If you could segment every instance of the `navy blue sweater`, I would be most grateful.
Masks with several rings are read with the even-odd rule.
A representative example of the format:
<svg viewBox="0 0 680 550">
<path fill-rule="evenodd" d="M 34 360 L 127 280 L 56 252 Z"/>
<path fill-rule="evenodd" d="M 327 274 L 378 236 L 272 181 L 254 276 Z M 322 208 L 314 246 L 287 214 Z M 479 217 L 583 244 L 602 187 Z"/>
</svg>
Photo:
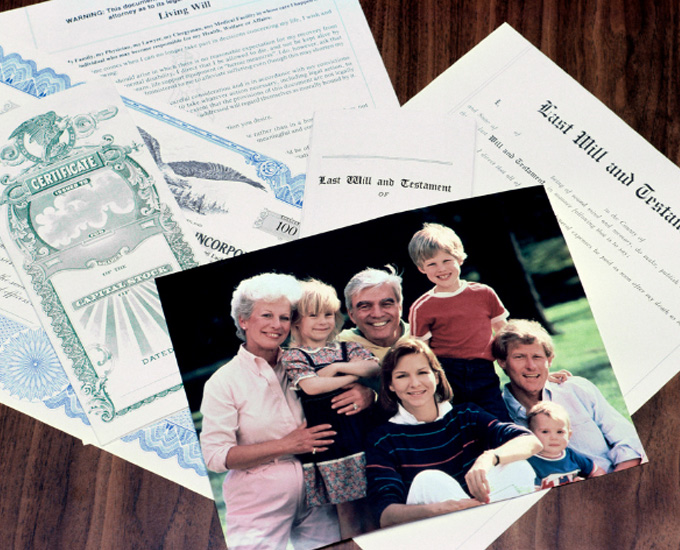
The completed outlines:
<svg viewBox="0 0 680 550">
<path fill-rule="evenodd" d="M 421 471 L 431 469 L 440 470 L 454 477 L 466 491 L 465 475 L 477 458 L 486 450 L 493 449 L 518 436 L 532 433 L 526 429 L 511 423 L 501 422 L 472 403 L 454 405 L 452 410 L 440 419 L 430 423 L 411 425 L 404 425 L 387 422 L 371 433 L 366 450 L 366 467 L 368 496 L 378 520 L 386 507 L 394 503 L 404 504 L 413 479 Z"/>
</svg>

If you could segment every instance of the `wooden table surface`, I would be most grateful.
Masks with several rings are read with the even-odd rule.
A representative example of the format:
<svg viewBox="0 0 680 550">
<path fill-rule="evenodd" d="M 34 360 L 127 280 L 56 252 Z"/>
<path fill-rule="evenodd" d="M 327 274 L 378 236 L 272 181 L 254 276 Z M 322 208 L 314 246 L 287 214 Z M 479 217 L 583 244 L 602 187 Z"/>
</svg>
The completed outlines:
<svg viewBox="0 0 680 550">
<path fill-rule="evenodd" d="M 680 11 L 677 0 L 628 2 L 618 1 L 536 1 L 360 0 L 401 104 L 408 100 L 504 21 L 508 22 L 676 164 L 680 161 L 680 135 L 678 93 L 680 86 Z M 98 549 L 119 548 L 225 548 L 220 526 L 212 501 L 79 441 L 0 404 L 0 547 L 21 549 L 86 548 Z M 633 416 L 650 461 L 646 466 L 552 491 L 494 543 L 492 549 L 680 549 L 680 494 L 678 478 L 680 455 L 680 378 L 676 377 Z M 0 0 L 0 11 L 31 4 L 33 0 Z M 333 546 L 341 549 L 359 548 L 352 541 Z"/>
</svg>

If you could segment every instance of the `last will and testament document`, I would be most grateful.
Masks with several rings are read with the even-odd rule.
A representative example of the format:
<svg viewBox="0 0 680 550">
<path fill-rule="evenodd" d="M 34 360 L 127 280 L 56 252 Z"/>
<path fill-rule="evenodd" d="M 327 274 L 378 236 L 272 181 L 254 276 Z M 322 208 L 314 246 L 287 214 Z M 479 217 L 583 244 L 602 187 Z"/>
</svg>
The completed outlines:
<svg viewBox="0 0 680 550">
<path fill-rule="evenodd" d="M 533 185 L 545 185 L 590 301 L 629 410 L 634 413 L 680 369 L 680 256 L 670 253 L 680 238 L 680 170 L 507 24 L 498 29 L 405 105 L 404 109 L 419 112 L 431 111 L 466 117 L 476 123 L 474 174 L 471 195 L 477 196 Z M 325 195 L 331 194 L 317 178 L 308 184 L 314 202 L 306 205 L 302 231 L 308 234 L 327 227 L 356 222 L 362 211 L 364 195 L 372 192 L 381 208 L 389 206 L 394 213 L 412 206 L 412 194 L 388 190 L 377 177 L 358 185 L 342 184 L 346 194 L 333 196 L 333 222 L 311 217 Z M 324 134 L 319 136 L 320 154 L 308 159 L 312 169 L 323 160 L 325 165 L 361 155 L 366 147 L 349 148 L 340 142 L 333 143 L 332 127 L 326 123 Z M 384 140 L 386 146 L 397 141 L 387 125 Z M 312 153 L 317 139 L 313 132 Z"/>
<path fill-rule="evenodd" d="M 671 252 L 680 240 L 680 170 L 506 23 L 406 104 L 406 108 L 429 108 L 445 112 L 457 112 L 475 120 L 478 132 L 474 187 L 475 195 L 538 184 L 546 187 L 568 243 L 630 412 L 635 412 L 680 369 L 680 256 Z"/>
<path fill-rule="evenodd" d="M 371 110 L 351 110 L 319 111 L 315 112 L 308 161 L 301 230 L 303 236 L 330 230 L 404 210 L 471 197 L 472 189 L 476 127 L 474 120 L 456 115 L 446 116 L 429 111 L 408 111 L 401 109 L 375 109 Z"/>
<path fill-rule="evenodd" d="M 358 0 L 308 0 L 262 0 L 246 2 L 223 0 L 192 1 L 188 0 L 92 0 L 85 4 L 79 0 L 53 0 L 0 14 L 0 34 L 3 38 L 16 40 L 101 76 L 111 78 L 116 84 L 153 97 L 156 104 L 169 104 L 209 119 L 220 127 L 235 131 L 259 142 L 273 142 L 281 151 L 305 157 L 314 108 L 353 108 L 398 107 L 397 99 Z"/>
</svg>

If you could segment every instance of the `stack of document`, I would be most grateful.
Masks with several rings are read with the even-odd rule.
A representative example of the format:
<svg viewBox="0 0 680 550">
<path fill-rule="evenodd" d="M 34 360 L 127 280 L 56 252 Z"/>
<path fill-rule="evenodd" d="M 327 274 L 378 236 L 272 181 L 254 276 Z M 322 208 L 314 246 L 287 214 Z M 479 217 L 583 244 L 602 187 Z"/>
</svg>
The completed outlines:
<svg viewBox="0 0 680 550">
<path fill-rule="evenodd" d="M 0 178 L 3 184 L 0 215 L 0 401 L 212 499 L 212 493 L 194 426 L 196 403 L 188 403 L 183 384 L 198 375 L 177 360 L 174 332 L 186 328 L 168 326 L 155 279 L 190 270 L 198 284 L 213 283 L 216 266 L 246 265 L 258 250 L 273 247 L 270 259 L 301 238 L 363 224 L 382 217 L 476 197 L 507 197 L 530 188 L 544 189 L 577 270 L 629 413 L 635 412 L 679 370 L 680 259 L 666 253 L 680 226 L 680 197 L 671 184 L 678 179 L 678 169 L 508 25 L 500 27 L 401 109 L 358 2 L 261 0 L 237 5 L 226 0 L 166 3 L 56 0 L 0 15 Z M 482 549 L 543 495 L 535 494 L 360 537 L 356 541 L 366 549 L 412 540 L 415 548 L 424 528 L 449 548 Z"/>
<path fill-rule="evenodd" d="M 123 3 L 95 2 L 84 10 L 80 2 L 60 0 L 1 14 L 0 66 L 2 71 L 3 178 L 4 182 L 1 314 L 7 328 L 3 335 L 5 354 L 32 358 L 45 368 L 36 381 L 17 370 L 3 378 L 2 402 L 212 498 L 200 451 L 154 279 L 162 275 L 299 238 L 309 131 L 315 108 L 399 107 L 359 3 L 291 3 L 269 0 L 239 7 L 229 2 L 205 2 L 183 9 L 153 8 L 150 2 Z"/>
</svg>

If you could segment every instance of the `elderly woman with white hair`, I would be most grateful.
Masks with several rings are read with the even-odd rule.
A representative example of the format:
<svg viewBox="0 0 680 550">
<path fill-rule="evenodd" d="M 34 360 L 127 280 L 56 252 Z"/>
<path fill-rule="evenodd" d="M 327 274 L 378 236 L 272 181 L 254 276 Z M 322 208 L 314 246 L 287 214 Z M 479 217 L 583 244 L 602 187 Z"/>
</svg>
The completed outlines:
<svg viewBox="0 0 680 550">
<path fill-rule="evenodd" d="M 201 409 L 203 421 L 200 439 L 206 466 L 213 472 L 227 472 L 223 486 L 226 509 L 226 535 L 229 548 L 285 548 L 289 542 L 296 548 L 314 548 L 339 540 L 340 536 L 335 508 L 331 506 L 311 507 L 306 506 L 302 467 L 295 455 L 327 450 L 335 435 L 329 424 L 307 427 L 296 392 L 290 390 L 285 371 L 278 361 L 281 346 L 290 333 L 292 312 L 301 294 L 300 281 L 289 275 L 266 273 L 241 281 L 232 296 L 231 315 L 236 324 L 238 336 L 244 341 L 236 356 L 216 371 L 205 384 Z M 355 388 L 346 392 L 353 406 L 345 408 L 352 413 L 368 406 L 372 401 L 372 394 Z"/>
</svg>

